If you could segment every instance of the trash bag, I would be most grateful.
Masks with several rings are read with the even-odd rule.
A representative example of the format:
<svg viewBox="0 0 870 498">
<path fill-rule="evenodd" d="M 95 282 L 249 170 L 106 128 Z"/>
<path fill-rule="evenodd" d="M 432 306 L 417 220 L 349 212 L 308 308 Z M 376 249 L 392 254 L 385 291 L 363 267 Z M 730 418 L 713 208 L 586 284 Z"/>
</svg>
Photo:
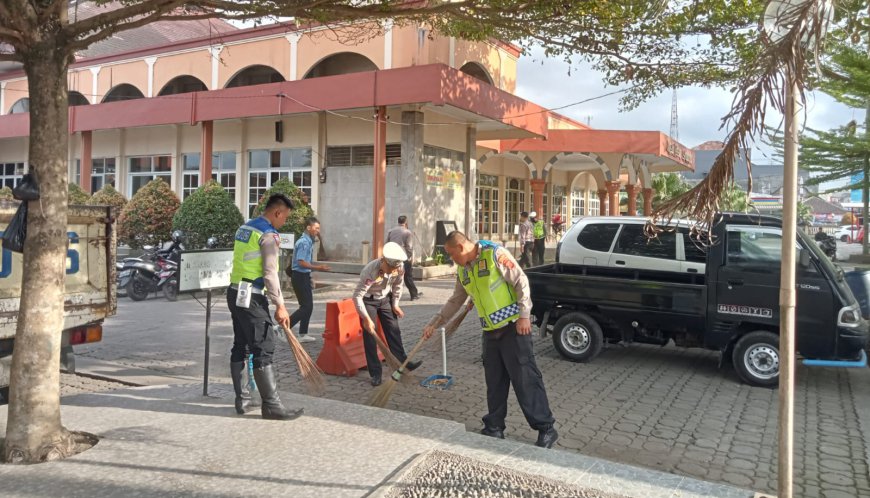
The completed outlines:
<svg viewBox="0 0 870 498">
<path fill-rule="evenodd" d="M 24 245 L 26 239 L 28 203 L 22 202 L 3 234 L 2 241 L 2 247 L 14 252 L 23 253 Z"/>
<path fill-rule="evenodd" d="M 25 174 L 22 179 L 13 189 L 13 197 L 18 200 L 23 201 L 39 200 L 39 189 L 34 177 L 30 174 Z"/>
</svg>

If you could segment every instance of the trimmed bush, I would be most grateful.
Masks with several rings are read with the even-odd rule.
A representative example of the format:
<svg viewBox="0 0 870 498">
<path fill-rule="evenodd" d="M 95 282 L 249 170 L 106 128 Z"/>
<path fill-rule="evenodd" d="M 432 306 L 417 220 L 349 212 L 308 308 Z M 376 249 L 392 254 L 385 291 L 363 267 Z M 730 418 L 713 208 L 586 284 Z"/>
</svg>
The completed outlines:
<svg viewBox="0 0 870 498">
<path fill-rule="evenodd" d="M 128 201 L 125 197 L 112 186 L 107 184 L 90 198 L 88 204 L 93 205 L 107 205 L 116 207 L 119 213 L 121 212 Z"/>
<path fill-rule="evenodd" d="M 168 183 L 159 179 L 155 179 L 140 189 L 126 205 L 119 218 L 119 239 L 132 248 L 140 248 L 145 245 L 157 245 L 170 239 L 173 218 L 180 205 L 179 199 L 171 189 Z"/>
<path fill-rule="evenodd" d="M 11 188 L 7 186 L 3 186 L 5 187 L 0 188 L 0 200 L 14 200 L 13 193 Z"/>
<path fill-rule="evenodd" d="M 173 229 L 182 230 L 185 234 L 185 246 L 190 249 L 198 249 L 204 247 L 208 238 L 213 236 L 217 238 L 219 247 L 232 247 L 235 232 L 245 221 L 234 201 L 218 182 L 211 181 L 199 188 L 183 201 L 173 220 Z"/>
<path fill-rule="evenodd" d="M 266 202 L 270 196 L 276 193 L 282 193 L 290 197 L 294 204 L 295 208 L 290 213 L 284 226 L 277 230 L 282 233 L 294 233 L 297 239 L 301 236 L 305 227 L 305 219 L 315 214 L 310 206 L 302 202 L 303 191 L 300 189 L 288 179 L 282 178 L 271 186 L 261 198 L 254 213 L 255 217 L 260 216 L 264 210 Z"/>
<path fill-rule="evenodd" d="M 68 183 L 68 205 L 84 205 L 89 203 L 90 199 L 90 195 L 88 194 L 75 183 Z"/>
</svg>

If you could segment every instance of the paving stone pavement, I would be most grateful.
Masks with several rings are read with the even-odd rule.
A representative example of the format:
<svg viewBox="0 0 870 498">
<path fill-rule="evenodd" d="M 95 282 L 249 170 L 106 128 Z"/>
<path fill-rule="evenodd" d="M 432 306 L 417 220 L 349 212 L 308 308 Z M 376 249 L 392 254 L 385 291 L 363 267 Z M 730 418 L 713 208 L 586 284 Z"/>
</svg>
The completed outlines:
<svg viewBox="0 0 870 498">
<path fill-rule="evenodd" d="M 561 436 L 557 446 L 582 454 L 766 492 L 776 491 L 777 391 L 742 385 L 729 366 L 719 371 L 717 352 L 669 347 L 610 345 L 592 363 L 578 364 L 561 359 L 549 338 L 536 340 L 536 353 Z M 798 367 L 795 424 L 795 496 L 870 496 L 868 464 L 870 417 L 870 369 L 855 370 Z M 85 356 L 181 378 L 202 379 L 204 310 L 192 299 L 171 303 L 159 298 L 137 304 L 122 298 L 117 315 L 106 323 L 103 342 L 79 350 Z M 448 391 L 430 390 L 414 385 L 397 388 L 388 408 L 456 421 L 475 432 L 486 409 L 480 334 L 472 318 L 448 341 L 448 369 L 455 383 Z M 420 337 L 423 326 L 452 290 L 452 280 L 426 280 L 419 285 L 424 294 L 422 300 L 402 304 L 408 316 L 400 322 L 408 351 Z M 210 373 L 214 381 L 228 382 L 228 352 L 232 339 L 231 323 L 221 296 L 212 316 Z M 327 377 L 326 398 L 365 404 L 371 392 L 366 373 L 351 378 Z M 306 393 L 287 346 L 281 341 L 275 355 L 281 389 Z M 525 422 L 514 397 L 510 397 L 507 438 L 532 444 L 537 434 Z M 345 288 L 317 295 L 311 333 L 323 331 L 326 300 L 348 298 L 350 291 Z M 424 363 L 419 372 L 420 379 L 441 370 L 440 341 L 434 341 L 420 352 Z M 322 341 L 305 345 L 314 359 L 321 350 Z"/>
</svg>

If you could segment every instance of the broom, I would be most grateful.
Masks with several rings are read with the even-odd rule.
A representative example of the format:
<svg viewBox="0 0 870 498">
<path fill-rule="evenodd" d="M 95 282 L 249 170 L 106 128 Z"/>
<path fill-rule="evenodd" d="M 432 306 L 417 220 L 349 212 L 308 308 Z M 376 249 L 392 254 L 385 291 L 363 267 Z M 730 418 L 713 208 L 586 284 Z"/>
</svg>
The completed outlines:
<svg viewBox="0 0 870 498">
<path fill-rule="evenodd" d="M 404 370 L 409 362 L 413 359 L 426 340 L 424 335 L 415 346 L 399 369 L 393 372 L 389 379 L 373 394 L 369 401 L 369 405 L 382 408 L 386 406 L 392 394 L 399 382 L 409 375 Z M 454 333 L 468 313 L 472 307 L 472 303 L 468 302 L 463 310 L 446 325 L 444 334 L 448 337 Z"/>
<path fill-rule="evenodd" d="M 315 394 L 321 394 L 325 391 L 326 384 L 319 368 L 292 333 L 289 328 L 282 326 L 287 340 L 298 366 L 300 373 L 303 378 L 310 393 Z"/>
<path fill-rule="evenodd" d="M 387 344 L 381 339 L 376 330 L 370 331 L 363 327 L 364 331 L 372 336 L 376 342 L 378 348 L 384 356 L 387 363 L 392 370 L 398 370 L 401 364 L 398 360 L 392 353 Z"/>
</svg>

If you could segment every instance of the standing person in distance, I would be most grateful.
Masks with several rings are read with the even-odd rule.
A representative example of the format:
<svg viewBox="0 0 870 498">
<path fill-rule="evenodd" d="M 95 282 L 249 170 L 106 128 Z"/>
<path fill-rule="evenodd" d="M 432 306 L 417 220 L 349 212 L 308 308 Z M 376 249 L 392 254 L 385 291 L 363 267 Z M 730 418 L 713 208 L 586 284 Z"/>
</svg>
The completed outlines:
<svg viewBox="0 0 870 498">
<path fill-rule="evenodd" d="M 294 293 L 300 306 L 290 317 L 290 328 L 299 323 L 299 339 L 300 343 L 314 342 L 316 339 L 308 334 L 309 323 L 313 310 L 313 284 L 310 273 L 315 270 L 320 271 L 330 271 L 329 265 L 313 265 L 313 251 L 314 241 L 320 233 L 320 222 L 313 216 L 306 219 L 305 231 L 295 244 L 291 273 L 291 282 Z"/>
<path fill-rule="evenodd" d="M 539 266 L 544 264 L 545 243 L 546 233 L 544 222 L 543 220 L 537 218 L 537 213 L 533 210 L 529 215 L 533 227 L 534 249 L 534 265 Z"/>
<path fill-rule="evenodd" d="M 532 257 L 534 242 L 532 234 L 533 227 L 529 219 L 529 213 L 525 211 L 520 213 L 519 242 L 521 252 L 521 256 L 519 263 L 522 268 L 527 268 L 532 266 Z"/>
<path fill-rule="evenodd" d="M 419 299 L 422 295 L 418 290 L 415 284 L 412 272 L 413 252 L 413 232 L 409 230 L 407 223 L 407 218 L 404 214 L 398 217 L 398 224 L 390 230 L 387 236 L 387 242 L 393 242 L 399 245 L 404 250 L 407 257 L 403 264 L 404 272 L 404 284 L 410 293 L 411 301 Z"/>
<path fill-rule="evenodd" d="M 403 275 L 402 264 L 406 258 L 405 251 L 397 243 L 389 242 L 383 246 L 383 256 L 368 263 L 361 272 L 359 282 L 353 293 L 353 300 L 360 319 L 361 326 L 367 331 L 376 332 L 375 320 L 379 318 L 388 347 L 398 361 L 402 364 L 407 358 L 403 345 L 398 319 L 405 316 L 399 305 L 403 287 Z M 369 332 L 363 332 L 363 339 L 368 369 L 371 376 L 371 385 L 376 387 L 382 384 L 382 367 L 375 340 Z M 406 367 L 410 372 L 421 366 L 422 361 L 416 360 L 408 363 Z"/>
<path fill-rule="evenodd" d="M 283 226 L 293 206 L 291 199 L 282 194 L 274 194 L 268 199 L 264 212 L 260 217 L 250 220 L 239 228 L 235 235 L 231 284 L 227 291 L 227 301 L 233 324 L 234 339 L 231 355 L 231 374 L 235 395 L 235 408 L 238 414 L 244 414 L 250 407 L 250 394 L 242 380 L 248 350 L 253 356 L 254 379 L 262 399 L 261 413 L 264 419 L 286 420 L 295 419 L 303 413 L 303 409 L 286 409 L 278 398 L 276 377 L 272 360 L 275 344 L 274 323 L 289 327 L 290 317 L 285 307 L 278 277 L 278 261 L 280 242 L 277 228 Z M 275 307 L 274 322 L 269 312 L 269 300 Z"/>
<path fill-rule="evenodd" d="M 559 437 L 554 425 L 555 420 L 550 409 L 542 375 L 535 362 L 530 318 L 531 300 L 528 279 L 508 250 L 489 241 L 472 242 L 462 232 L 454 231 L 449 234 L 445 243 L 445 249 L 457 265 L 457 278 L 452 296 L 448 300 L 424 328 L 424 337 L 429 338 L 437 327 L 448 321 L 460 308 L 468 296 L 472 297 L 483 330 L 484 346 L 484 367 L 487 392 L 488 413 L 484 416 L 482 434 L 503 439 L 507 412 L 509 387 L 513 386 L 519 404 L 529 425 L 538 432 L 536 446 L 550 448 Z"/>
</svg>

